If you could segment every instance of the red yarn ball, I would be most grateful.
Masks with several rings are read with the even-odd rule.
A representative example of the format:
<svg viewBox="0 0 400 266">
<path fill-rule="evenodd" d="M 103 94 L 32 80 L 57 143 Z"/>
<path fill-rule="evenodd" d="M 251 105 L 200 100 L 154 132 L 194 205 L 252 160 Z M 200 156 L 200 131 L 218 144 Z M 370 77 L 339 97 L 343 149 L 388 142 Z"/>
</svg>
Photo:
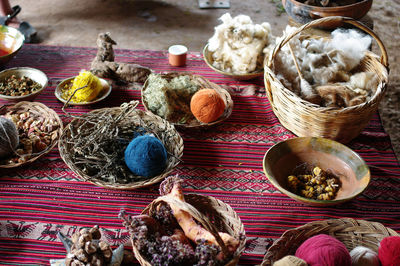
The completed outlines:
<svg viewBox="0 0 400 266">
<path fill-rule="evenodd" d="M 295 256 L 302 259 L 307 262 L 309 266 L 351 266 L 352 263 L 350 254 L 345 245 L 334 237 L 324 234 L 320 234 L 307 239 L 297 250 Z"/>
<path fill-rule="evenodd" d="M 378 256 L 382 266 L 399 266 L 400 264 L 400 236 L 388 236 L 390 237 L 385 237 L 380 243 L 378 251 Z"/>
</svg>

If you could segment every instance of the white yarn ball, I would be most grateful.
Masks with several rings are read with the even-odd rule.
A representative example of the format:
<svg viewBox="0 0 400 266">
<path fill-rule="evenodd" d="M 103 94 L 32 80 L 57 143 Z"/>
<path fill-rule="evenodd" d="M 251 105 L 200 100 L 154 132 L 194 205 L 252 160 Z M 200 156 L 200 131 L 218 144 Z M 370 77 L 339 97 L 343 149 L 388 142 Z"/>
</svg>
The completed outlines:
<svg viewBox="0 0 400 266">
<path fill-rule="evenodd" d="M 10 154 L 15 150 L 19 143 L 19 137 L 17 129 L 15 125 L 11 120 L 4 117 L 0 116 L 0 158 L 5 157 Z"/>
<path fill-rule="evenodd" d="M 379 258 L 377 253 L 367 247 L 359 246 L 355 248 L 350 252 L 350 255 L 352 259 L 352 265 L 355 266 L 379 266 L 380 264 Z"/>
</svg>

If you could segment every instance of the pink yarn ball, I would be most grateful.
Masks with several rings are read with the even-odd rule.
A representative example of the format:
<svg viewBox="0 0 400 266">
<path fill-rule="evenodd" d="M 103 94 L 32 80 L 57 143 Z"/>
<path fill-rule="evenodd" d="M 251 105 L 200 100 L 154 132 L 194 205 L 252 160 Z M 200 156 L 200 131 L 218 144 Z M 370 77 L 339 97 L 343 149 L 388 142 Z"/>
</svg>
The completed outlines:
<svg viewBox="0 0 400 266">
<path fill-rule="evenodd" d="M 351 259 L 350 254 L 345 245 L 334 237 L 324 234 L 320 234 L 307 239 L 297 250 L 295 256 L 302 259 L 307 262 L 311 266 L 351 266 L 352 262 Z"/>
<path fill-rule="evenodd" d="M 378 251 L 379 260 L 380 260 L 382 266 L 396 266 L 400 265 L 400 236 L 391 236 L 384 238 L 380 243 Z"/>
</svg>

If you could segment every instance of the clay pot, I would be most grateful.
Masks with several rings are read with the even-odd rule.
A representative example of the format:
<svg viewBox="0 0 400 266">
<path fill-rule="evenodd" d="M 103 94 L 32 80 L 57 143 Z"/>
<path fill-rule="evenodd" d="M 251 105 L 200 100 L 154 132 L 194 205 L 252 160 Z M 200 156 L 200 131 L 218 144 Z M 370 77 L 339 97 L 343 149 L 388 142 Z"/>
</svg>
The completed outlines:
<svg viewBox="0 0 400 266">
<path fill-rule="evenodd" d="M 301 24 L 305 24 L 313 20 L 318 19 L 323 17 L 336 16 L 349 17 L 358 20 L 367 14 L 370 9 L 372 5 L 373 0 L 365 0 L 352 4 L 343 6 L 331 7 L 322 7 L 307 5 L 298 1 L 292 0 L 282 0 L 282 4 L 284 7 L 288 15 L 297 22 Z M 323 28 L 335 28 L 341 25 L 328 25 L 323 25 Z"/>
</svg>

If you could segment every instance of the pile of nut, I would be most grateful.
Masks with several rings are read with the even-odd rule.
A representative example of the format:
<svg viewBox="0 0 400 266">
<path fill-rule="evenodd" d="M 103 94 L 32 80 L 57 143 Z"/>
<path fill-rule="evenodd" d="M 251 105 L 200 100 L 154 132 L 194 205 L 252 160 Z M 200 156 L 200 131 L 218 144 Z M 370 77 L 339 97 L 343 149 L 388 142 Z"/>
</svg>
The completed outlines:
<svg viewBox="0 0 400 266">
<path fill-rule="evenodd" d="M 89 265 L 93 266 L 108 265 L 112 258 L 113 252 L 111 248 L 108 243 L 100 240 L 101 236 L 101 233 L 98 226 L 94 226 L 93 228 L 87 229 L 82 229 L 74 234 L 71 239 L 73 243 L 70 251 L 67 255 L 65 262 L 66 266 L 82 266 Z"/>
<path fill-rule="evenodd" d="M 12 75 L 2 82 L 0 82 L 0 94 L 1 94 L 9 96 L 21 96 L 28 95 L 36 91 L 41 89 L 42 85 L 38 83 L 26 76 L 18 77 L 16 75 Z"/>
<path fill-rule="evenodd" d="M 4 115 L 5 117 L 13 121 L 17 128 L 19 135 L 19 144 L 16 150 L 17 156 L 5 159 L 7 164 L 18 163 L 22 163 L 39 154 L 47 149 L 52 144 L 54 140 L 58 138 L 58 132 L 57 130 L 60 126 L 57 120 L 43 117 L 39 113 L 28 111 L 22 112 L 10 112 Z"/>
<path fill-rule="evenodd" d="M 310 199 L 327 200 L 331 200 L 335 198 L 341 186 L 341 183 L 338 177 L 333 174 L 323 170 L 317 166 L 312 169 L 311 174 L 293 175 L 288 176 L 288 184 L 291 192 L 292 192 Z"/>
</svg>

